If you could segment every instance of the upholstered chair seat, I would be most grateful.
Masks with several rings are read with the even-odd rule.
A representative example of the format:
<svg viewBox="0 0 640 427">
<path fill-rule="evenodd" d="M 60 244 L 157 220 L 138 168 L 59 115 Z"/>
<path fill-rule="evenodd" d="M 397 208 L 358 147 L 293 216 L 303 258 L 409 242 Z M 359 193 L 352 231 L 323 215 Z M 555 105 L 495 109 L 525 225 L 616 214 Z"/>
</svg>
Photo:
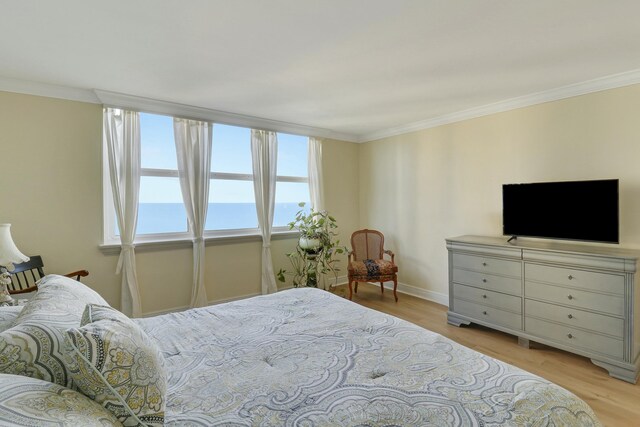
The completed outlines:
<svg viewBox="0 0 640 427">
<path fill-rule="evenodd" d="M 355 280 L 356 279 L 366 281 L 375 279 L 376 281 L 383 280 L 393 280 L 393 275 L 398 272 L 398 267 L 390 261 L 379 259 L 375 260 L 371 259 L 366 259 L 361 261 L 353 261 L 349 263 L 348 271 L 350 276 Z"/>
</svg>

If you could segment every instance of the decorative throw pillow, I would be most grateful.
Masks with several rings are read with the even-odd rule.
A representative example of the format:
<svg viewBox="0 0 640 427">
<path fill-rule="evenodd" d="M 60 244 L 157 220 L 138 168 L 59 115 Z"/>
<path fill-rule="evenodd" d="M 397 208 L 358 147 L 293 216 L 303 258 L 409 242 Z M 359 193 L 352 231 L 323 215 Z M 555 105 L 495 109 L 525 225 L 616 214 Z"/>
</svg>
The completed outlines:
<svg viewBox="0 0 640 427">
<path fill-rule="evenodd" d="M 39 285 L 39 290 L 26 304 L 9 329 L 0 332 L 0 373 L 23 375 L 56 383 L 65 386 L 72 387 L 71 378 L 63 363 L 63 350 L 65 330 L 71 327 L 79 327 L 83 311 L 88 303 L 108 305 L 101 296 L 80 282 L 61 276 L 49 275 L 44 277 Z"/>
<path fill-rule="evenodd" d="M 0 374 L 0 425 L 7 426 L 28 426 L 61 425 L 90 427 L 121 426 L 122 424 L 106 409 L 79 393 L 56 384 L 37 379 L 14 375 Z"/>
<path fill-rule="evenodd" d="M 109 306 L 94 304 L 87 304 L 82 315 L 80 326 L 84 326 L 88 324 L 104 320 L 115 321 L 135 326 L 137 324 L 127 316 L 114 308 Z"/>
<path fill-rule="evenodd" d="M 65 363 L 72 376 L 74 383 L 81 392 L 111 411 L 126 426 L 162 426 L 164 422 L 164 415 L 166 400 L 167 377 L 164 367 L 164 358 L 155 344 L 138 325 L 114 309 L 94 305 L 88 307 L 83 318 L 89 322 L 80 328 L 72 328 L 67 331 Z"/>
</svg>

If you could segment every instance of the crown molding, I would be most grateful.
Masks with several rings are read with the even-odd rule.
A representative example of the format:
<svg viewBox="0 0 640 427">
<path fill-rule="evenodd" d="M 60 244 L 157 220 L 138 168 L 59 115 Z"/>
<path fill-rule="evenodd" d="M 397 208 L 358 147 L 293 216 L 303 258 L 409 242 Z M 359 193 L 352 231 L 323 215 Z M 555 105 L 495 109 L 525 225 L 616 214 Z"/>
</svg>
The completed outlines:
<svg viewBox="0 0 640 427">
<path fill-rule="evenodd" d="M 100 102 L 93 90 L 77 88 L 66 86 L 49 84 L 10 78 L 0 77 L 0 91 L 17 93 L 68 100 L 99 104 Z"/>
<path fill-rule="evenodd" d="M 627 86 L 640 83 L 640 69 L 630 71 L 603 77 L 583 82 L 505 100 L 432 118 L 362 135 L 360 135 L 358 142 L 369 142 L 385 138 L 422 130 L 502 112 L 544 103 L 573 97 L 606 90 Z"/>
<path fill-rule="evenodd" d="M 95 89 L 95 94 L 103 105 L 110 107 L 124 108 L 141 111 L 168 115 L 190 119 L 203 120 L 230 125 L 240 126 L 300 135 L 334 139 L 351 142 L 358 142 L 358 135 L 333 131 L 332 130 L 255 117 L 199 107 L 112 92 Z"/>
<path fill-rule="evenodd" d="M 359 135 L 274 120 L 267 119 L 176 103 L 94 89 L 87 89 L 0 77 L 0 91 L 10 92 L 104 105 L 195 119 L 212 121 L 227 124 L 316 137 L 363 143 L 489 115 L 525 107 L 640 83 L 640 68 L 583 82 L 505 100 L 387 129 Z"/>
<path fill-rule="evenodd" d="M 320 128 L 226 112 L 199 107 L 118 93 L 96 89 L 84 89 L 9 78 L 0 77 L 0 91 L 62 99 L 136 110 L 148 112 L 216 122 L 221 123 L 287 133 L 353 142 L 359 142 L 358 135 Z"/>
</svg>

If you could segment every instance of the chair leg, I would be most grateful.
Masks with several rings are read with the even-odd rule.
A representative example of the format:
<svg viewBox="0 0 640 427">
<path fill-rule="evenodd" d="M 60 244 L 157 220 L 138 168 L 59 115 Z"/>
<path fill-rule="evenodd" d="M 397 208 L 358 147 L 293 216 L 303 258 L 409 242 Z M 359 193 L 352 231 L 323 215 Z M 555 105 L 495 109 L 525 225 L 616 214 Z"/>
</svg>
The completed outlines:
<svg viewBox="0 0 640 427">
<path fill-rule="evenodd" d="M 381 292 L 383 295 L 384 293 L 384 289 L 383 282 L 380 282 Z"/>
<path fill-rule="evenodd" d="M 349 290 L 349 300 L 352 300 L 352 281 L 353 280 L 349 279 L 349 284 L 348 282 Z M 357 286 L 357 281 L 356 284 Z"/>
<path fill-rule="evenodd" d="M 355 284 L 355 293 L 357 293 L 358 289 L 358 283 L 360 283 L 356 281 Z"/>
<path fill-rule="evenodd" d="M 394 296 L 396 302 L 398 301 L 397 292 L 397 278 L 394 278 L 394 286 L 393 290 Z"/>
</svg>

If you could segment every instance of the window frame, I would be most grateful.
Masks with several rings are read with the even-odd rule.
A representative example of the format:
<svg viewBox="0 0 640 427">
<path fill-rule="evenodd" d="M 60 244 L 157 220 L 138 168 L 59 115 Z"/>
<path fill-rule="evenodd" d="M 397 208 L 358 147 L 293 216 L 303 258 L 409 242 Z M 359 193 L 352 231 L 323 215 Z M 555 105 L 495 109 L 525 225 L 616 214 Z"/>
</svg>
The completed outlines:
<svg viewBox="0 0 640 427">
<path fill-rule="evenodd" d="M 116 234 L 116 219 L 109 170 L 107 148 L 103 137 L 102 143 L 103 163 L 103 242 L 101 247 L 108 249 L 121 243 L 120 236 Z M 187 241 L 192 239 L 191 228 L 187 220 L 187 232 L 176 232 L 141 234 L 136 234 L 133 244 L 144 244 Z M 218 230 L 205 230 L 204 235 L 205 240 L 244 238 L 251 236 L 261 237 L 259 227 L 249 228 Z M 140 168 L 140 177 L 162 177 L 179 178 L 179 171 L 175 169 L 149 168 Z M 248 181 L 253 182 L 253 174 L 221 172 L 209 172 L 209 180 L 218 179 L 227 180 Z M 276 175 L 276 182 L 309 183 L 309 177 Z M 288 226 L 274 226 L 271 234 L 280 235 L 297 235 L 297 232 L 290 230 Z M 148 113 L 173 117 L 167 114 L 148 112 Z M 309 142 L 309 136 L 299 135 L 305 137 Z M 215 126 L 217 122 L 212 122 Z M 245 126 L 239 126 L 250 129 Z M 139 113 L 147 113 L 143 111 Z M 224 123 L 217 123 L 223 125 Z"/>
</svg>

